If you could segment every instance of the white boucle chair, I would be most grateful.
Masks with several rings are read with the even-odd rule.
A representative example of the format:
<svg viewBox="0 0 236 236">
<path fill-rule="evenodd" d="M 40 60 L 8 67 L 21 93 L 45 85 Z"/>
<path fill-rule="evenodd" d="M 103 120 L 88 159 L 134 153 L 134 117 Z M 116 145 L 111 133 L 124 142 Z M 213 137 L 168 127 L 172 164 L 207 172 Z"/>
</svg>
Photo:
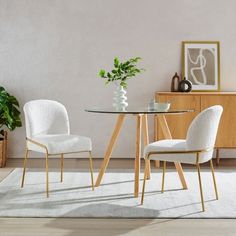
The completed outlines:
<svg viewBox="0 0 236 236">
<path fill-rule="evenodd" d="M 141 202 L 142 205 L 144 200 L 145 183 L 147 178 L 148 164 L 148 160 L 158 160 L 163 161 L 162 193 L 164 190 L 164 181 L 166 165 L 166 162 L 178 162 L 183 163 L 192 164 L 196 165 L 198 173 L 199 184 L 201 197 L 202 206 L 202 210 L 205 211 L 201 180 L 200 169 L 200 164 L 206 162 L 210 160 L 210 162 L 213 179 L 216 197 L 218 199 L 217 189 L 212 160 L 213 152 L 218 128 L 220 120 L 223 110 L 222 106 L 217 105 L 208 108 L 203 111 L 199 114 L 195 118 L 192 122 L 188 130 L 186 140 L 178 139 L 173 139 L 161 140 L 150 144 L 146 146 L 144 150 L 145 164 L 145 169 Z"/>
<path fill-rule="evenodd" d="M 63 105 L 58 102 L 50 100 L 34 100 L 29 102 L 24 105 L 24 109 L 26 129 L 26 149 L 24 161 L 24 165 L 21 188 L 24 184 L 25 173 L 29 151 L 34 151 L 44 153 L 46 157 L 46 193 L 49 198 L 49 189 L 48 166 L 48 160 L 49 156 L 56 155 L 60 155 L 61 159 L 61 183 L 63 180 L 63 176 L 64 154 L 72 153 L 87 152 L 89 153 L 90 170 L 91 174 L 92 189 L 94 189 L 93 176 L 93 167 L 91 151 L 92 151 L 92 144 L 90 138 L 76 135 L 71 135 L 68 115 L 66 109 Z"/>
</svg>

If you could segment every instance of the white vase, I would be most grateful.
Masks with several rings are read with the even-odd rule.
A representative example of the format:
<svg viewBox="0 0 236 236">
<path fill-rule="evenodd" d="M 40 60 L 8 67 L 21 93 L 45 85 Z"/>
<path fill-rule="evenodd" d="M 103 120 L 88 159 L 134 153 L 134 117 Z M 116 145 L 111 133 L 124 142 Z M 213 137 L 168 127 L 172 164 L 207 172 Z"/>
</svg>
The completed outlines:
<svg viewBox="0 0 236 236">
<path fill-rule="evenodd" d="M 116 87 L 115 92 L 114 90 L 113 104 L 112 104 L 115 109 L 118 110 L 125 110 L 125 109 L 128 105 L 127 101 L 127 97 L 126 95 L 127 93 L 123 86 L 119 86 L 121 85 L 119 83 L 115 83 Z"/>
</svg>

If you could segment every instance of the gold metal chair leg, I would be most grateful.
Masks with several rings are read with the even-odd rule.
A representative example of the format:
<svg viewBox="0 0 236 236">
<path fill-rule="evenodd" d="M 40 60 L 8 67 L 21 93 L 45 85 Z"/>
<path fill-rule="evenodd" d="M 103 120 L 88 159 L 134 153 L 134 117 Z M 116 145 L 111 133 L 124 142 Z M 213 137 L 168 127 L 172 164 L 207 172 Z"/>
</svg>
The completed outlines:
<svg viewBox="0 0 236 236">
<path fill-rule="evenodd" d="M 145 186 L 148 173 L 148 162 L 149 161 L 145 160 L 145 165 L 144 178 L 143 183 L 142 194 L 141 201 L 141 205 L 143 205 L 144 200 Z"/>
<path fill-rule="evenodd" d="M 217 201 L 218 199 L 218 194 L 216 181 L 215 176 L 213 164 L 212 160 L 211 158 L 210 162 L 212 174 L 214 185 L 215 192 L 216 198 Z"/>
<path fill-rule="evenodd" d="M 64 162 L 64 156 L 65 155 L 61 154 L 61 182 L 63 182 L 63 176 Z"/>
<path fill-rule="evenodd" d="M 24 184 L 25 175 L 27 162 L 28 154 L 29 151 L 27 147 L 26 146 L 24 161 L 23 168 L 23 172 L 22 179 L 21 188 L 23 188 Z"/>
<path fill-rule="evenodd" d="M 147 173 L 147 179 L 149 180 L 151 177 L 150 178 L 151 174 L 151 163 L 149 159 L 147 162 L 148 165 L 147 170 L 148 168 Z"/>
<path fill-rule="evenodd" d="M 166 161 L 163 161 L 163 170 L 162 183 L 162 187 L 161 191 L 163 194 L 164 190 L 165 176 L 166 168 Z"/>
<path fill-rule="evenodd" d="M 48 152 L 46 152 L 46 193 L 47 199 L 49 196 L 49 183 L 48 168 Z"/>
<path fill-rule="evenodd" d="M 200 166 L 198 162 L 197 165 L 196 163 L 198 174 L 199 184 L 201 199 L 202 207 L 202 211 L 205 211 L 204 201 L 203 194 L 202 185 L 201 181 Z"/>
<path fill-rule="evenodd" d="M 91 150 L 89 153 L 89 158 L 90 170 L 91 176 L 92 190 L 94 190 L 94 186 L 93 171 L 93 164 Z"/>
<path fill-rule="evenodd" d="M 148 121 L 147 114 L 146 114 L 142 116 L 143 132 L 143 142 L 144 146 L 147 146 L 149 143 L 149 138 L 148 125 Z M 147 177 L 148 181 L 150 179 L 151 169 L 151 165 L 150 160 L 147 160 L 148 164 L 148 168 Z"/>
</svg>

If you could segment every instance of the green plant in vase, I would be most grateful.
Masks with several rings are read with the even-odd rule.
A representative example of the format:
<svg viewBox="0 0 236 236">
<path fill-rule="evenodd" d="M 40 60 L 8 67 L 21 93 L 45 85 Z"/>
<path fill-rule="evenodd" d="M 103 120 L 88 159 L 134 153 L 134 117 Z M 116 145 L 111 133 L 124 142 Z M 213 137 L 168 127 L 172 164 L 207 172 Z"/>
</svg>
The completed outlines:
<svg viewBox="0 0 236 236">
<path fill-rule="evenodd" d="M 114 83 L 116 86 L 116 90 L 114 93 L 114 101 L 113 105 L 117 110 L 123 109 L 128 106 L 127 100 L 126 93 L 125 89 L 127 89 L 128 81 L 129 79 L 133 78 L 144 70 L 143 68 L 138 68 L 137 64 L 141 59 L 140 57 L 132 58 L 124 62 L 120 62 L 120 60 L 116 57 L 114 60 L 114 68 L 109 72 L 107 72 L 103 69 L 100 70 L 99 75 L 101 78 L 105 79 L 105 84 Z"/>
<path fill-rule="evenodd" d="M 21 117 L 20 119 L 19 103 L 16 98 L 8 93 L 4 88 L 0 86 L 0 150 L 2 150 L 0 153 L 0 167 L 1 167 L 5 166 L 6 162 L 6 157 L 7 137 L 7 131 L 3 129 L 4 126 L 8 128 L 11 132 L 12 131 L 16 128 L 22 126 Z"/>
</svg>

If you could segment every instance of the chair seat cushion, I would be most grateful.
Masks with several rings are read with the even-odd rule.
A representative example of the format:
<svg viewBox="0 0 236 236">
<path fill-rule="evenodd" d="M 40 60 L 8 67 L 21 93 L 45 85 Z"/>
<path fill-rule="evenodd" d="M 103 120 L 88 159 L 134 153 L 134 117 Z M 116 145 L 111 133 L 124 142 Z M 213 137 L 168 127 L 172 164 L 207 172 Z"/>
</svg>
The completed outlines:
<svg viewBox="0 0 236 236">
<path fill-rule="evenodd" d="M 91 151 L 92 149 L 92 143 L 90 138 L 81 136 L 64 134 L 60 134 L 56 135 L 39 135 L 32 138 L 32 140 L 37 142 L 47 147 L 49 155 L 50 154 L 71 153 L 74 152 Z M 32 143 L 32 142 L 28 141 L 27 143 L 28 145 L 28 149 L 34 151 L 41 152 L 45 153 L 45 149 L 39 146 Z"/>
<path fill-rule="evenodd" d="M 162 140 L 151 143 L 145 147 L 144 152 L 145 159 L 150 152 L 154 152 L 183 151 L 190 151 L 190 150 L 186 148 L 186 140 L 180 139 L 165 139 L 167 140 Z M 188 153 L 185 153 L 181 154 L 156 154 L 150 155 L 150 160 L 156 160 L 172 162 L 177 162 L 191 164 L 195 164 L 196 162 L 196 154 Z M 200 153 L 199 158 L 199 163 L 202 163 L 207 161 L 211 159 L 213 154 L 213 151 L 208 151 L 210 152 Z"/>
</svg>

